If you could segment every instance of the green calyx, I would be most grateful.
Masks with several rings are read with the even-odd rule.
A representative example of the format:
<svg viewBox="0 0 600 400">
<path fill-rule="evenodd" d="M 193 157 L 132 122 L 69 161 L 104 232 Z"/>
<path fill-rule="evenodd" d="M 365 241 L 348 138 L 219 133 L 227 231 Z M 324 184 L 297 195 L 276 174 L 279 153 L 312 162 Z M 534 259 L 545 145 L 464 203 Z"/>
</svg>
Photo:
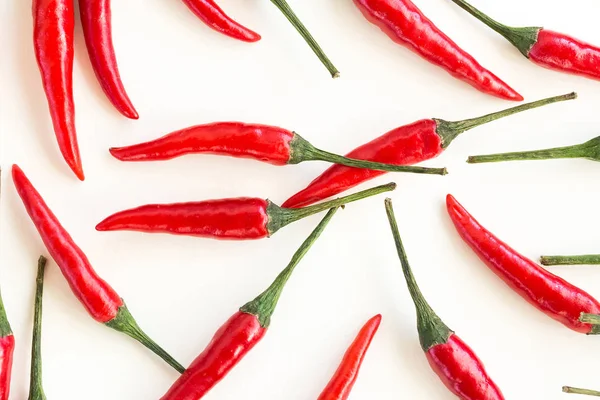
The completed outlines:
<svg viewBox="0 0 600 400">
<path fill-rule="evenodd" d="M 417 315 L 417 327 L 419 334 L 420 342 L 422 349 L 426 352 L 433 347 L 439 345 L 447 343 L 450 337 L 453 333 L 437 315 L 426 301 L 419 288 L 408 261 L 399 232 L 393 208 L 391 199 L 387 198 L 385 202 L 386 211 L 398 253 L 401 262 L 402 268 L 410 294 L 415 306 Z"/>
<path fill-rule="evenodd" d="M 599 335 L 600 333 L 600 315 L 582 312 L 580 316 L 579 321 L 586 324 L 591 324 L 591 329 L 588 335 Z"/>
<path fill-rule="evenodd" d="M 3 338 L 9 336 L 13 334 L 10 324 L 7 317 L 4 305 L 2 300 L 1 293 L 0 295 L 0 338 Z"/>
<path fill-rule="evenodd" d="M 275 309 L 284 288 L 286 284 L 296 267 L 315 242 L 320 236 L 339 207 L 330 208 L 330 210 L 319 224 L 310 235 L 303 243 L 293 256 L 287 267 L 280 273 L 272 284 L 262 293 L 252 301 L 240 308 L 240 311 L 257 317 L 261 326 L 266 329 L 270 325 L 271 317 Z"/>
<path fill-rule="evenodd" d="M 42 379 L 42 366 L 41 345 L 42 323 L 43 299 L 43 292 L 45 269 L 47 261 L 45 257 L 41 256 L 38 261 L 38 266 L 36 282 L 35 305 L 32 346 L 30 384 L 29 400 L 45 400 L 46 398 L 43 388 Z"/>
<path fill-rule="evenodd" d="M 567 265 L 600 265 L 600 255 L 596 254 L 591 255 L 565 256 L 541 256 L 540 259 L 541 264 L 546 266 Z"/>
<path fill-rule="evenodd" d="M 563 386 L 562 390 L 564 393 L 577 394 L 593 396 L 600 397 L 600 391 L 591 390 L 587 389 L 577 388 L 567 386 Z"/>
</svg>

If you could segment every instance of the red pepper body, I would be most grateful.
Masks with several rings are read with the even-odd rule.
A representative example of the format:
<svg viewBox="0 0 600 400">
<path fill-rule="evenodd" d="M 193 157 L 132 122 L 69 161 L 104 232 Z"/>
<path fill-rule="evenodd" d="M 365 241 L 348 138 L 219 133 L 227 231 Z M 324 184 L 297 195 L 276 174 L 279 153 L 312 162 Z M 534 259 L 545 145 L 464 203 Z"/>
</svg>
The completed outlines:
<svg viewBox="0 0 600 400">
<path fill-rule="evenodd" d="M 73 46 L 74 18 L 74 9 L 73 0 L 34 0 L 33 5 L 34 29 L 34 49 L 40 71 L 59 148 L 66 162 L 80 180 L 84 180 L 84 176 L 80 158 L 75 126 L 75 112 L 73 99 L 72 76 L 74 51 Z"/>
<path fill-rule="evenodd" d="M 437 123 L 432 119 L 424 119 L 413 123 L 397 128 L 355 149 L 345 156 L 351 158 L 400 165 L 412 165 L 438 156 L 443 150 L 440 136 L 436 133 Z M 336 164 L 331 166 L 322 174 L 314 180 L 304 189 L 291 197 L 281 205 L 285 208 L 298 208 L 312 204 L 350 189 L 361 183 L 382 175 L 384 171 L 354 168 Z"/>
<path fill-rule="evenodd" d="M 246 354 L 263 338 L 267 330 L 261 326 L 256 316 L 242 312 L 237 312 L 218 330 L 207 347 L 192 363 L 160 400 L 197 400 L 203 398 L 206 393 L 225 377 L 230 370 L 237 365 Z"/>
<path fill-rule="evenodd" d="M 73 292 L 94 319 L 102 323 L 110 321 L 116 317 L 119 309 L 123 305 L 123 301 L 114 290 L 96 274 L 82 250 L 75 244 L 70 236 L 60 223 L 20 168 L 14 164 L 12 171 L 13 181 L 17 190 L 30 217 L 50 254 L 61 270 Z"/>
<path fill-rule="evenodd" d="M 79 5 L 82 25 L 89 57 L 97 78 L 106 95 L 118 111 L 128 118 L 135 119 L 139 118 L 138 114 L 130 100 L 121 81 L 112 40 L 111 9 L 111 0 L 80 0 Z"/>
<path fill-rule="evenodd" d="M 432 347 L 425 353 L 428 361 L 433 370 L 440 378 L 448 389 L 461 399 L 468 400 L 500 400 L 504 398 L 499 388 L 489 376 L 486 371 L 483 364 L 470 347 L 454 334 L 452 334 L 446 343 L 437 345 Z"/>
<path fill-rule="evenodd" d="M 535 307 L 554 319 L 562 323 L 569 328 L 582 333 L 590 333 L 592 326 L 578 321 L 582 312 L 600 314 L 600 303 L 589 294 L 548 271 L 520 254 L 503 242 L 482 226 L 459 204 L 453 196 L 447 195 L 447 206 L 448 212 L 459 234 L 489 268 L 522 297 Z"/>
<path fill-rule="evenodd" d="M 11 334 L 4 337 L 0 338 L 0 400 L 8 400 L 9 398 L 11 378 L 12 372 L 13 356 L 15 345 L 15 341 L 14 336 Z"/>
<path fill-rule="evenodd" d="M 436 26 L 409 0 L 353 0 L 357 6 L 368 20 L 376 25 L 394 41 L 412 50 L 430 62 L 443 68 L 455 77 L 470 84 L 482 92 L 510 100 L 522 101 L 523 97 L 492 73 L 483 67 L 470 55 L 462 49 Z"/>
</svg>

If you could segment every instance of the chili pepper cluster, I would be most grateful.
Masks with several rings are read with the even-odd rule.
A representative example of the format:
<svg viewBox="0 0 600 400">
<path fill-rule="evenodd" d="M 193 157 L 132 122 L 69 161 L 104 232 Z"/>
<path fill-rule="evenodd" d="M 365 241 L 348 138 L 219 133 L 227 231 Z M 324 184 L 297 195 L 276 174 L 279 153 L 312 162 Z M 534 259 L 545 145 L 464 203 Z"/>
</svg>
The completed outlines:
<svg viewBox="0 0 600 400">
<path fill-rule="evenodd" d="M 537 100 L 464 120 L 426 118 L 398 127 L 342 155 L 324 150 L 290 129 L 259 123 L 220 121 L 183 128 L 150 141 L 107 149 L 114 158 L 123 162 L 159 162 L 190 155 L 205 154 L 243 158 L 282 167 L 316 160 L 332 165 L 280 205 L 261 197 L 206 199 L 168 204 L 146 204 L 109 214 L 95 226 L 96 231 L 132 231 L 181 235 L 222 240 L 264 240 L 292 223 L 317 214 L 326 214 L 267 288 L 227 317 L 197 357 L 187 366 L 179 362 L 145 332 L 116 290 L 96 272 L 93 264 L 21 168 L 16 164 L 11 167 L 12 184 L 22 203 L 24 210 L 30 219 L 55 266 L 59 269 L 73 294 L 92 319 L 135 340 L 180 373 L 170 386 L 155 395 L 162 400 L 202 400 L 265 337 L 287 282 L 339 210 L 349 204 L 396 190 L 397 184 L 392 182 L 347 194 L 350 189 L 389 172 L 444 176 L 449 172 L 443 167 L 425 167 L 414 165 L 440 156 L 462 133 L 512 115 L 576 99 L 575 92 Z M 482 225 L 449 193 L 446 199 L 446 212 L 461 239 L 498 278 L 536 309 L 575 332 L 591 335 L 600 334 L 600 303 L 594 296 L 541 266 L 577 264 L 600 264 L 600 255 L 541 256 L 541 265 L 521 254 Z M 394 245 L 416 315 L 416 332 L 426 360 L 443 385 L 458 398 L 468 400 L 505 399 L 501 389 L 474 350 L 447 325 L 427 301 L 410 266 L 391 199 L 387 199 L 372 211 L 386 214 L 391 230 L 388 248 Z M 59 149 L 68 167 L 83 182 L 84 173 L 77 140 L 73 86 L 75 20 L 75 0 L 33 0 L 33 48 Z M 354 4 L 367 20 L 381 29 L 389 38 L 481 92 L 503 99 L 518 102 L 525 100 L 522 95 L 481 64 L 440 29 L 410 0 L 354 0 Z M 593 79 L 600 79 L 600 48 L 563 34 L 538 27 L 512 27 L 499 22 L 463 0 L 451 1 L 506 39 L 526 57 L 540 66 Z M 100 86 L 116 110 L 131 120 L 140 118 L 121 81 L 113 43 L 110 0 L 79 0 L 82 30 L 91 64 Z M 363 323 L 318 400 L 348 400 L 368 351 L 383 320 L 379 313 Z M 600 136 L 583 143 L 560 148 L 470 156 L 467 163 L 578 158 L 600 161 Z M 211 29 L 248 44 L 263 39 L 260 34 L 233 20 L 214 0 L 182 0 L 185 5 Z M 42 303 L 46 257 L 41 255 L 37 267 L 31 352 L 30 399 L 45 399 L 42 377 Z M 15 340 L 9 321 L 11 310 L 6 310 L 0 297 L 0 400 L 9 400 Z M 270 0 L 299 33 L 334 79 L 341 74 L 286 0 Z M 600 392 L 565 386 L 562 391 L 600 397 Z"/>
</svg>

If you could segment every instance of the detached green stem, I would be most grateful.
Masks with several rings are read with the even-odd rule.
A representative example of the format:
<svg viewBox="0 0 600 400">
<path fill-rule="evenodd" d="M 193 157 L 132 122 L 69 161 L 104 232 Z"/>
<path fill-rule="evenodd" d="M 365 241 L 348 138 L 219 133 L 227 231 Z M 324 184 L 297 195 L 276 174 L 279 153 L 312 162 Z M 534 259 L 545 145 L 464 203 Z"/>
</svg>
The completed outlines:
<svg viewBox="0 0 600 400">
<path fill-rule="evenodd" d="M 484 155 L 470 156 L 467 161 L 469 163 L 484 163 L 508 161 L 540 160 L 574 158 L 586 158 L 588 150 L 580 145 L 554 148 L 539 150 L 503 153 Z"/>
<path fill-rule="evenodd" d="M 41 337 L 42 333 L 43 292 L 45 268 L 47 260 L 41 255 L 38 261 L 38 268 L 36 282 L 35 307 L 32 344 L 30 384 L 29 400 L 45 400 L 46 398 L 43 390 L 42 377 Z"/>
<path fill-rule="evenodd" d="M 593 255 L 564 256 L 541 256 L 540 259 L 542 265 L 550 266 L 559 265 L 600 265 L 600 255 L 595 254 Z"/>
<path fill-rule="evenodd" d="M 577 394 L 587 395 L 600 397 L 600 391 L 596 391 L 592 390 L 577 388 L 567 386 L 563 386 L 562 390 L 564 393 Z"/>
</svg>

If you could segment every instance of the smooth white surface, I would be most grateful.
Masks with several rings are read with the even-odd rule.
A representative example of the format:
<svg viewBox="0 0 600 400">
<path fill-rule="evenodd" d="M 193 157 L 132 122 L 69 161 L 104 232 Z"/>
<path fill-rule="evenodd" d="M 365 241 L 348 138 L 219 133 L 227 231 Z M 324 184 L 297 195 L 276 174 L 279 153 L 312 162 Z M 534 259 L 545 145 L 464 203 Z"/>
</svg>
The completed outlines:
<svg viewBox="0 0 600 400">
<path fill-rule="evenodd" d="M 109 156 L 108 147 L 148 140 L 193 124 L 229 120 L 267 123 L 295 129 L 315 145 L 341 154 L 397 126 L 431 116 L 455 121 L 515 105 L 480 93 L 393 42 L 365 20 L 350 0 L 290 0 L 342 74 L 335 82 L 269 0 L 219 1 L 232 16 L 264 35 L 258 44 L 239 43 L 207 28 L 177 0 L 137 0 L 113 2 L 115 46 L 124 83 L 142 118 L 136 122 L 121 117 L 105 98 L 91 70 L 80 27 L 76 31 L 75 94 L 79 139 L 87 180 L 80 184 L 66 167 L 57 149 L 31 44 L 31 2 L 12 0 L 0 4 L 0 161 L 4 168 L 0 231 L 2 293 L 17 340 L 12 399 L 27 397 L 35 260 L 46 252 L 10 181 L 10 165 L 18 162 L 100 273 L 122 296 L 143 329 L 187 366 L 229 316 L 268 285 L 321 218 L 317 216 L 285 228 L 268 241 L 228 242 L 128 232 L 98 233 L 95 224 L 114 211 L 147 203 L 172 202 L 245 195 L 268 197 L 279 204 L 310 181 L 327 166 L 317 162 L 281 168 L 249 161 L 210 156 L 190 156 L 163 163 L 122 164 Z M 526 255 L 536 259 L 540 254 L 600 252 L 598 236 L 600 189 L 597 184 L 600 165 L 585 160 L 466 165 L 467 155 L 574 144 L 597 136 L 600 83 L 543 69 L 525 60 L 515 48 L 447 0 L 421 0 L 416 3 L 441 29 L 530 101 L 576 90 L 580 99 L 506 119 L 464 134 L 442 156 L 425 164 L 450 168 L 447 177 L 401 174 L 387 175 L 361 188 L 394 180 L 400 186 L 392 195 L 407 251 L 421 288 L 441 317 L 477 352 L 508 399 L 563 399 L 562 384 L 600 388 L 596 359 L 600 354 L 600 339 L 576 334 L 533 309 L 495 277 L 460 240 L 445 213 L 444 196 L 450 191 L 487 227 Z M 351 399 L 453 399 L 429 368 L 418 343 L 414 312 L 399 266 L 383 207 L 383 196 L 351 205 L 337 215 L 288 283 L 265 340 L 205 399 L 314 399 L 321 392 L 360 326 L 375 313 L 383 313 L 383 323 L 369 353 Z M 75 299 L 53 261 L 47 271 L 43 327 L 44 382 L 49 399 L 158 399 L 178 376 L 167 365 L 132 340 L 92 321 Z M 540 25 L 600 44 L 597 22 L 600 6 L 596 1 L 508 0 L 501 2 L 473 1 L 495 18 L 514 25 Z M 593 267 L 565 267 L 552 271 L 600 297 L 600 271 Z"/>
</svg>

